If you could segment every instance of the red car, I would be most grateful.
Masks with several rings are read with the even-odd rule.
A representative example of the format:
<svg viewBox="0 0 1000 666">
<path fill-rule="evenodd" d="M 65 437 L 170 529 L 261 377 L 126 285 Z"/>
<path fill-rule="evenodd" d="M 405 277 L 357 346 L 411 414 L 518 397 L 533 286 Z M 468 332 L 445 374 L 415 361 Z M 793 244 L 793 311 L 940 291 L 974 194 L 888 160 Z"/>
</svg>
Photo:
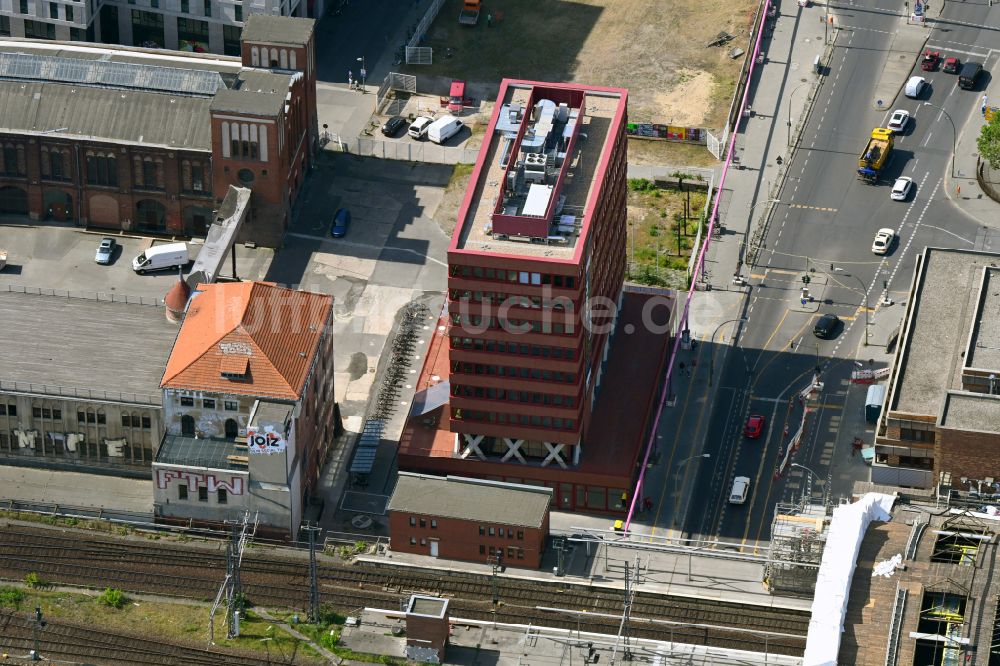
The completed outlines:
<svg viewBox="0 0 1000 666">
<path fill-rule="evenodd" d="M 935 71 L 939 65 L 940 59 L 940 52 L 925 50 L 921 63 L 921 69 L 924 71 Z"/>
<path fill-rule="evenodd" d="M 750 439 L 756 439 L 760 437 L 763 431 L 765 424 L 765 417 L 760 415 L 750 415 L 747 421 L 743 431 L 744 436 Z"/>
<path fill-rule="evenodd" d="M 949 57 L 944 60 L 944 63 L 942 69 L 945 73 L 958 73 L 961 67 L 960 60 L 956 57 Z"/>
</svg>

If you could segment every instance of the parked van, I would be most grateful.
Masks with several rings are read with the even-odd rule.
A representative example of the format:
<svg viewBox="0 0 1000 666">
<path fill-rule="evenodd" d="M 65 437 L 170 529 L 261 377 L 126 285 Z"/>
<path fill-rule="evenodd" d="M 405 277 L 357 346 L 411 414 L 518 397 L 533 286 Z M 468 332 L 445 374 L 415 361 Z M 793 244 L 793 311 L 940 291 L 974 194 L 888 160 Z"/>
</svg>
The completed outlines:
<svg viewBox="0 0 1000 666">
<path fill-rule="evenodd" d="M 408 129 L 408 133 L 410 137 L 418 140 L 424 138 L 430 125 L 432 124 L 433 120 L 428 117 L 418 117 L 410 125 Z"/>
<path fill-rule="evenodd" d="M 960 88 L 970 90 L 975 88 L 983 68 L 981 64 L 976 62 L 966 62 L 962 67 L 959 73 L 959 78 L 958 83 Z"/>
<path fill-rule="evenodd" d="M 135 272 L 139 274 L 144 274 L 148 272 L 175 268 L 184 266 L 189 262 L 188 248 L 184 242 L 173 243 L 153 246 L 133 259 L 132 265 Z"/>
<path fill-rule="evenodd" d="M 440 144 L 452 137 L 463 127 L 463 123 L 460 119 L 449 115 L 438 119 L 432 123 L 427 130 L 427 135 L 430 141 Z"/>
<path fill-rule="evenodd" d="M 886 389 L 885 385 L 872 384 L 868 389 L 865 406 L 865 417 L 868 422 L 873 423 L 877 422 L 885 399 Z"/>
</svg>

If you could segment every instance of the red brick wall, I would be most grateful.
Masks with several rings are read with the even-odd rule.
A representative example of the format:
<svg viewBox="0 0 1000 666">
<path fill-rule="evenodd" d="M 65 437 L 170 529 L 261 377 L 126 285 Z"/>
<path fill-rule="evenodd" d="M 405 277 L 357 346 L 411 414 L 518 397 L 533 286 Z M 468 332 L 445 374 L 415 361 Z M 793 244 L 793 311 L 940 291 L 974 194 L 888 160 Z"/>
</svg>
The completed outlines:
<svg viewBox="0 0 1000 666">
<path fill-rule="evenodd" d="M 333 348 L 331 331 L 332 310 L 324 326 L 325 334 L 321 338 L 317 352 L 317 357 L 311 369 L 305 396 L 301 403 L 300 412 L 295 424 L 297 442 L 306 461 L 303 477 L 303 493 L 308 494 L 316 486 L 334 429 L 333 418 L 334 413 L 333 386 Z"/>
<path fill-rule="evenodd" d="M 425 648 L 431 647 L 437 650 L 439 657 L 443 656 L 443 652 L 448 642 L 450 633 L 450 623 L 447 617 L 439 619 L 410 615 L 406 615 L 406 626 L 407 644 L 414 647 Z"/>
<path fill-rule="evenodd" d="M 482 523 L 392 511 L 389 516 L 391 547 L 394 551 L 426 555 L 431 555 L 430 540 L 439 540 L 439 558 L 485 563 L 490 555 L 490 548 L 503 550 L 503 563 L 509 566 L 523 568 L 536 568 L 540 566 L 549 526 L 548 511 L 541 528 L 528 528 L 496 524 Z M 521 549 L 522 559 L 518 559 L 516 550 L 512 553 L 507 553 L 510 548 Z M 410 517 L 416 518 L 417 525 L 410 526 Z M 504 538 L 499 536 L 500 529 L 504 529 Z M 485 534 L 480 535 L 480 528 L 484 528 Z M 494 532 L 492 536 L 488 533 L 491 527 Z M 432 527 L 432 521 L 436 521 L 437 527 Z M 512 529 L 515 538 L 509 538 Z M 519 533 L 523 535 L 522 539 L 517 538 Z"/>
</svg>

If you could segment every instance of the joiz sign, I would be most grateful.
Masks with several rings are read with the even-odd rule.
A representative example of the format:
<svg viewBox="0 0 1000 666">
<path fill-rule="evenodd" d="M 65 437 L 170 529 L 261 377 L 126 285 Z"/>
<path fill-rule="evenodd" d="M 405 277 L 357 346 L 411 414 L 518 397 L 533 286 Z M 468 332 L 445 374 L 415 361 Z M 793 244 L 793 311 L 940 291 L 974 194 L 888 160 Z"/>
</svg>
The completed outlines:
<svg viewBox="0 0 1000 666">
<path fill-rule="evenodd" d="M 253 455 L 270 455 L 280 453 L 286 450 L 286 441 L 279 433 L 275 432 L 272 426 L 265 425 L 261 426 L 248 427 L 247 432 L 247 438 L 248 452 Z"/>
</svg>

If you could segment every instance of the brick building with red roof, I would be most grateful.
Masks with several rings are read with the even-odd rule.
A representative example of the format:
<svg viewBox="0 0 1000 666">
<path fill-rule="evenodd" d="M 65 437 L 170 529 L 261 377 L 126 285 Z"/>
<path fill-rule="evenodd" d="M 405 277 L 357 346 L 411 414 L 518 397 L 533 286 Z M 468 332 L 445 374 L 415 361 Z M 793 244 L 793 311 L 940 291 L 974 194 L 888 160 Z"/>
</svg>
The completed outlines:
<svg viewBox="0 0 1000 666">
<path fill-rule="evenodd" d="M 158 521 L 215 525 L 249 510 L 264 531 L 295 538 L 305 502 L 315 485 L 334 430 L 332 316 L 332 296 L 284 289 L 268 282 L 200 284 L 189 299 L 183 322 L 162 379 L 165 434 L 153 465 L 155 513 Z"/>
</svg>

